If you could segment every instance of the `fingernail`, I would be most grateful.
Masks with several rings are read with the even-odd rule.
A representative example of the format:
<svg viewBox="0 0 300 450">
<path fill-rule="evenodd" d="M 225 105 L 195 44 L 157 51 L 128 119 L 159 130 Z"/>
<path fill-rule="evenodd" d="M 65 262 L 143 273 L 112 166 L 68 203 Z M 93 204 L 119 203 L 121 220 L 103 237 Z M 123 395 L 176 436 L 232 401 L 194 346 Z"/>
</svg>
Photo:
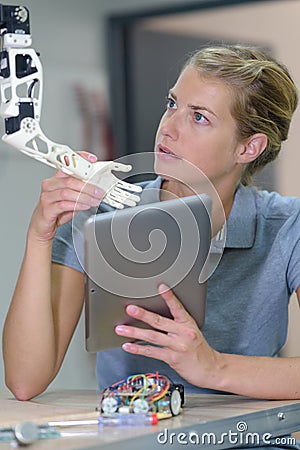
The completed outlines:
<svg viewBox="0 0 300 450">
<path fill-rule="evenodd" d="M 100 189 L 96 188 L 94 191 L 94 195 L 98 197 L 102 197 L 103 195 L 103 191 Z"/>
<path fill-rule="evenodd" d="M 121 333 L 125 331 L 125 328 L 123 326 L 119 325 L 120 326 L 116 326 L 115 330 L 116 332 L 120 332 Z"/>
<path fill-rule="evenodd" d="M 93 198 L 91 200 L 91 205 L 96 206 L 99 204 L 99 199 Z"/>
<path fill-rule="evenodd" d="M 122 349 L 126 351 L 131 349 L 132 347 L 130 343 L 125 343 L 122 345 Z"/>
<path fill-rule="evenodd" d="M 138 308 L 134 305 L 129 305 L 127 308 L 128 312 L 132 314 L 137 314 L 138 310 Z"/>
<path fill-rule="evenodd" d="M 160 284 L 158 287 L 159 292 L 162 293 L 169 290 L 170 288 L 165 284 Z"/>
<path fill-rule="evenodd" d="M 94 162 L 98 159 L 97 158 L 95 155 L 91 154 L 88 156 L 88 160 L 92 162 Z"/>
</svg>

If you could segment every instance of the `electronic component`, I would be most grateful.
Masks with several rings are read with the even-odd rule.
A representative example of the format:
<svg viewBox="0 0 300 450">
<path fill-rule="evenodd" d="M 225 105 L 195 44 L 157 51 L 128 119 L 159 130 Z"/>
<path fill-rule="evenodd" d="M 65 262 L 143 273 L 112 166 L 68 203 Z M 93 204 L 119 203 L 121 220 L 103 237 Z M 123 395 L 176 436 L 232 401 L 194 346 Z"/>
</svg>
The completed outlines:
<svg viewBox="0 0 300 450">
<path fill-rule="evenodd" d="M 132 375 L 106 388 L 101 395 L 100 404 L 100 410 L 102 414 L 110 414 L 115 415 L 118 413 L 123 414 L 146 414 L 153 413 L 157 414 L 158 419 L 168 418 L 179 414 L 184 403 L 184 387 L 180 384 L 175 384 L 170 381 L 168 377 L 155 373 L 140 374 Z"/>
<path fill-rule="evenodd" d="M 63 420 L 57 421 L 53 421 L 38 425 L 32 422 L 22 422 L 13 427 L 0 427 L 0 441 L 6 441 L 15 442 L 20 445 L 29 445 L 40 439 L 44 439 L 58 437 L 62 434 L 56 430 L 65 427 L 97 425 L 100 429 L 104 427 L 126 427 L 156 425 L 159 420 L 177 416 L 181 411 L 184 404 L 184 385 L 172 383 L 169 378 L 156 372 L 143 374 L 132 375 L 110 386 L 103 391 L 100 400 L 100 413 L 99 417 L 95 419 Z"/>
</svg>

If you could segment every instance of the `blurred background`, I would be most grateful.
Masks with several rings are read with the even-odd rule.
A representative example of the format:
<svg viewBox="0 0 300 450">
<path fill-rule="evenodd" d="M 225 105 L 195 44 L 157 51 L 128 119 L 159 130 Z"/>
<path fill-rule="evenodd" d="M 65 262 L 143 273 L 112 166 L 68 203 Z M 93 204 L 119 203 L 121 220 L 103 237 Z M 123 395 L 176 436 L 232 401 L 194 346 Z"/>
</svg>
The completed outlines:
<svg viewBox="0 0 300 450">
<path fill-rule="evenodd" d="M 155 130 L 164 107 L 166 94 L 176 77 L 186 53 L 209 43 L 218 42 L 252 43 L 263 46 L 288 66 L 296 83 L 300 88 L 300 65 L 298 44 L 300 40 L 300 0 L 194 0 L 63 0 L 27 0 L 24 4 L 30 11 L 33 48 L 39 52 L 44 72 L 44 90 L 41 125 L 47 137 L 56 142 L 68 145 L 75 150 L 86 149 L 96 153 L 100 159 L 112 159 L 127 153 L 152 151 Z M 54 170 L 29 158 L 0 142 L 0 184 L 2 216 L 0 238 L 1 259 L 0 282 L 0 327 L 1 331 L 23 256 L 27 228 L 32 212 L 39 196 L 42 179 L 52 175 Z M 258 178 L 257 183 L 267 189 L 275 189 L 284 195 L 300 196 L 299 169 L 300 161 L 299 144 L 300 140 L 299 115 L 298 110 L 294 117 L 289 138 L 277 162 Z M 82 316 L 62 368 L 51 388 L 97 388 L 94 372 L 94 356 L 84 350 L 84 316 Z M 298 308 L 294 297 L 290 309 L 290 331 L 283 355 L 299 355 L 299 327 L 296 323 Z M 5 391 L 1 353 L 0 358 L 0 390 Z M 1 136 L 4 132 L 4 124 L 0 123 Z M 17 4 L 8 0 L 4 4 Z"/>
</svg>

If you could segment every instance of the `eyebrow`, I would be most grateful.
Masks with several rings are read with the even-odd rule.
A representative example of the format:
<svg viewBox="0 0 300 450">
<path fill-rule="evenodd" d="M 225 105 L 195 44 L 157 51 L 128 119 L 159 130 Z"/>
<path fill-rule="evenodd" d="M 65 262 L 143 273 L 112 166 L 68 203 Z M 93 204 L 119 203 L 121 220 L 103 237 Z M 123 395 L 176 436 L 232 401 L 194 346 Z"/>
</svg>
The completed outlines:
<svg viewBox="0 0 300 450">
<path fill-rule="evenodd" d="M 199 110 L 206 111 L 214 115 L 217 119 L 218 117 L 215 112 L 208 108 L 204 106 L 195 105 L 191 104 L 186 105 L 191 108 L 193 110 Z M 173 97 L 175 101 L 176 100 L 177 102 L 177 97 L 175 93 L 171 90 L 169 92 L 169 96 Z"/>
</svg>

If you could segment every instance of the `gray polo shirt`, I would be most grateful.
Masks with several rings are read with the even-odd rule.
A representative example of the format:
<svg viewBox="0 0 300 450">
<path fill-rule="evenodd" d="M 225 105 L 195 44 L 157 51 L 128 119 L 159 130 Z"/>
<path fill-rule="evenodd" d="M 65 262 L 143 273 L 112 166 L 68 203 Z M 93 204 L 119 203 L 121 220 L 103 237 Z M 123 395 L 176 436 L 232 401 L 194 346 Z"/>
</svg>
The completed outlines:
<svg viewBox="0 0 300 450">
<path fill-rule="evenodd" d="M 205 324 L 202 330 L 210 345 L 220 352 L 249 355 L 277 356 L 286 339 L 288 320 L 288 306 L 290 295 L 300 286 L 300 199 L 292 197 L 283 197 L 276 193 L 260 191 L 253 187 L 239 186 L 227 223 L 227 236 L 225 249 L 219 265 L 208 281 L 207 303 Z M 131 374 L 158 371 L 170 377 L 174 382 L 184 384 L 187 392 L 210 392 L 188 384 L 163 362 L 148 358 L 128 354 L 119 348 L 97 354 L 97 378 L 101 389 Z M 53 262 L 67 265 L 83 272 L 74 249 L 72 237 L 72 227 L 70 222 L 58 229 L 53 245 Z M 142 203 L 158 201 L 161 181 L 158 177 L 155 181 L 149 182 L 143 191 Z M 83 257 L 82 224 L 85 218 L 83 214 L 74 228 L 76 237 L 76 249 L 81 261 Z"/>
</svg>

